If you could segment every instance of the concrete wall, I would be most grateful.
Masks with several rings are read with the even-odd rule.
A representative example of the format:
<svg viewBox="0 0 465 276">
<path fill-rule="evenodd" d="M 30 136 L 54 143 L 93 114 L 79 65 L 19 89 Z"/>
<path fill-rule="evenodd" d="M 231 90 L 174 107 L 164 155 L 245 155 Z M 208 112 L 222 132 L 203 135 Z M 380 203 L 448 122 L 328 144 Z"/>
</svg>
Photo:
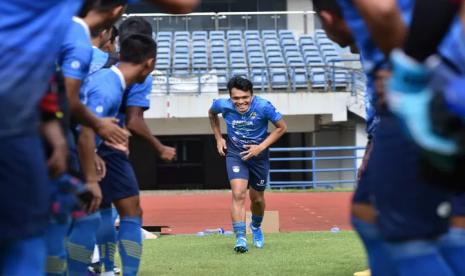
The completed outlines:
<svg viewBox="0 0 465 276">
<path fill-rule="evenodd" d="M 295 31 L 295 34 L 298 35 L 303 34 L 305 29 L 304 25 L 304 18 L 300 15 L 289 15 L 287 18 L 288 25 L 288 29 Z M 287 11 L 312 11 L 313 9 L 312 2 L 309 0 L 287 0 Z M 314 15 L 309 14 L 307 18 L 307 29 L 308 33 L 313 33 L 314 27 Z"/>
</svg>

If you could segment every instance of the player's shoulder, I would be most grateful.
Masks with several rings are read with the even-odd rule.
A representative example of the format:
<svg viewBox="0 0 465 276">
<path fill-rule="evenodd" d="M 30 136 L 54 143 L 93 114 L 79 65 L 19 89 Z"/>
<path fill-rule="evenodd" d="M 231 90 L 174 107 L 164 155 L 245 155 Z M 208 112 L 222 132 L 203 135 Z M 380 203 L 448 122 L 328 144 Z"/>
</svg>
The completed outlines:
<svg viewBox="0 0 465 276">
<path fill-rule="evenodd" d="M 257 108 L 261 108 L 266 107 L 270 105 L 272 105 L 272 103 L 268 100 L 259 96 L 254 96 L 254 104 Z"/>
</svg>

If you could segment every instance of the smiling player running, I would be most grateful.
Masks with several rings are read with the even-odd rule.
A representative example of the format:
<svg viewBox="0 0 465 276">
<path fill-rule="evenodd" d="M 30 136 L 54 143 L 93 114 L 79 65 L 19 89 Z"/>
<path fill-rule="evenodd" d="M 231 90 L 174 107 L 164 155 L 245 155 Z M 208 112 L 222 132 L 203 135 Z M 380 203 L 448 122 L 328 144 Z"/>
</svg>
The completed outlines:
<svg viewBox="0 0 465 276">
<path fill-rule="evenodd" d="M 228 84 L 230 99 L 219 99 L 214 101 L 209 111 L 210 122 L 216 139 L 218 153 L 222 156 L 226 156 L 226 165 L 232 192 L 232 200 L 231 213 L 233 229 L 236 235 L 236 243 L 234 250 L 241 253 L 248 252 L 246 237 L 245 208 L 246 193 L 249 184 L 251 188 L 249 194 L 251 202 L 252 222 L 250 226 L 253 237 L 253 243 L 255 247 L 260 248 L 264 247 L 264 240 L 261 228 L 265 207 L 264 191 L 267 183 L 269 167 L 269 158 L 268 147 L 279 139 L 286 131 L 287 127 L 281 115 L 270 102 L 260 97 L 253 95 L 253 86 L 250 81 L 241 77 L 233 77 Z M 218 117 L 221 112 L 227 126 L 227 141 L 223 140 Z M 276 128 L 268 136 L 268 121 L 272 122 Z"/>
</svg>

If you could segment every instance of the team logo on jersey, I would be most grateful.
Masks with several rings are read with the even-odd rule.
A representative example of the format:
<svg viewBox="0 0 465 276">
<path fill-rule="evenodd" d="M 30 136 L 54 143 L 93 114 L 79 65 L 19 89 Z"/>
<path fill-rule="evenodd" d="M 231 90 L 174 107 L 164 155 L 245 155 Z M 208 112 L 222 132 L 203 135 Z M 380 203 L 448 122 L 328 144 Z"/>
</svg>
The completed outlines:
<svg viewBox="0 0 465 276">
<path fill-rule="evenodd" d="M 442 202 L 442 203 L 438 205 L 437 210 L 437 215 L 442 218 L 446 218 L 450 215 L 451 209 L 452 208 L 450 203 L 448 202 Z"/>
<path fill-rule="evenodd" d="M 261 180 L 255 185 L 260 186 L 265 186 L 265 180 Z"/>
<path fill-rule="evenodd" d="M 81 67 L 81 63 L 78 61 L 76 60 L 71 63 L 71 67 L 74 69 L 79 69 Z"/>
<path fill-rule="evenodd" d="M 100 105 L 96 107 L 95 111 L 98 113 L 102 113 L 103 111 L 103 106 Z"/>
<path fill-rule="evenodd" d="M 256 118 L 257 115 L 256 112 L 252 112 L 250 115 L 250 119 L 252 119 L 252 120 Z"/>
<path fill-rule="evenodd" d="M 240 167 L 238 166 L 232 166 L 232 169 L 234 173 L 239 173 L 240 171 Z"/>
</svg>

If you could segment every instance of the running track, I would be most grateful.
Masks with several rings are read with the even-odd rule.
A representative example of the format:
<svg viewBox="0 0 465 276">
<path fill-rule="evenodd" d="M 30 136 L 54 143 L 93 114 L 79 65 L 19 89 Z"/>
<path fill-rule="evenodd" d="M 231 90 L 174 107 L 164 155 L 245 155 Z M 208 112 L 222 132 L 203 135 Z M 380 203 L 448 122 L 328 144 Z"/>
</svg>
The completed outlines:
<svg viewBox="0 0 465 276">
<path fill-rule="evenodd" d="M 231 192 L 219 191 L 204 193 L 179 193 L 157 194 L 144 193 L 141 198 L 144 215 L 144 225 L 151 226 L 169 226 L 161 232 L 167 234 L 192 234 L 207 228 L 223 227 L 227 230 L 231 229 L 229 210 L 231 199 Z M 281 232 L 306 231 L 328 231 L 331 227 L 336 226 L 345 230 L 351 229 L 349 222 L 349 208 L 351 193 L 343 192 L 293 193 L 276 192 L 266 194 L 267 205 L 266 209 L 279 211 Z M 249 204 L 246 209 L 249 210 Z"/>
</svg>

